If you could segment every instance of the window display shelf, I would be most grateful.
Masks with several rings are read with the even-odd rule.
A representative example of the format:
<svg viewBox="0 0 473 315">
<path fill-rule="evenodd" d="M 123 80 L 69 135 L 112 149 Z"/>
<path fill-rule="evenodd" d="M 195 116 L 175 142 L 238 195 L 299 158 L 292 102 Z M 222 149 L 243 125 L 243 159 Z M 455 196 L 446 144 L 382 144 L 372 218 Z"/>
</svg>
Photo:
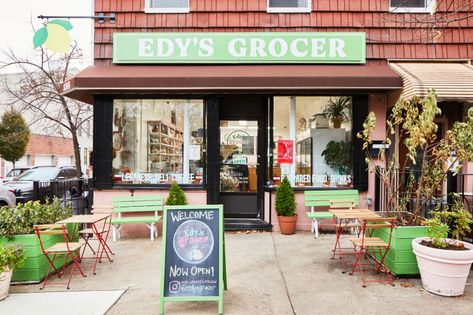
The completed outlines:
<svg viewBox="0 0 473 315">
<path fill-rule="evenodd" d="M 174 125 L 164 121 L 147 121 L 148 135 L 148 172 L 157 173 L 165 172 L 163 170 L 169 170 L 176 173 L 182 172 L 183 163 L 182 160 L 183 132 Z M 181 157 L 180 159 L 176 159 L 176 157 Z"/>
<path fill-rule="evenodd" d="M 297 142 L 296 157 L 296 174 L 305 175 L 312 175 L 312 167 L 313 141 L 312 137 L 308 137 L 308 138 L 301 140 Z M 312 181 L 303 184 L 310 186 L 312 185 Z"/>
</svg>

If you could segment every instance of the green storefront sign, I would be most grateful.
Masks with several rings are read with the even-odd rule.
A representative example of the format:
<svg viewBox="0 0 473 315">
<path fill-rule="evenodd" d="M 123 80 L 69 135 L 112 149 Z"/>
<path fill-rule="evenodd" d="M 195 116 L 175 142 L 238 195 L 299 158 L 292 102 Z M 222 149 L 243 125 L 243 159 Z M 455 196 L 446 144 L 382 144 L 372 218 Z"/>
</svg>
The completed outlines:
<svg viewBox="0 0 473 315">
<path fill-rule="evenodd" d="M 119 64 L 206 63 L 252 63 L 256 64 L 271 63 L 287 64 L 292 63 L 349 64 L 361 64 L 366 62 L 366 33 L 247 33 L 115 33 L 113 41 L 113 63 Z"/>
</svg>

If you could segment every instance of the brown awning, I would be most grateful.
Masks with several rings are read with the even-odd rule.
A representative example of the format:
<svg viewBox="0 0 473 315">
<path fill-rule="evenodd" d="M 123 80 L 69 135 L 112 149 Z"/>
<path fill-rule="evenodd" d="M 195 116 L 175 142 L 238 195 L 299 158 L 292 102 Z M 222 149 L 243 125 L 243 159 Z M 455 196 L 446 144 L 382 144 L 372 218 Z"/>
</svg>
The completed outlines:
<svg viewBox="0 0 473 315">
<path fill-rule="evenodd" d="M 437 94 L 437 101 L 473 102 L 473 68 L 470 64 L 454 62 L 391 62 L 390 67 L 403 77 L 404 85 L 402 92 L 402 96 L 408 99 L 415 95 L 419 97 L 425 97 L 430 89 L 436 90 Z"/>
<path fill-rule="evenodd" d="M 79 73 L 73 78 L 63 84 L 64 95 L 92 104 L 93 94 L 158 93 L 184 93 L 245 92 L 252 91 L 277 93 L 337 90 L 390 90 L 402 88 L 402 78 L 387 66 L 369 65 L 167 65 L 163 66 L 137 65 L 125 65 L 123 66 L 91 66 Z"/>
</svg>

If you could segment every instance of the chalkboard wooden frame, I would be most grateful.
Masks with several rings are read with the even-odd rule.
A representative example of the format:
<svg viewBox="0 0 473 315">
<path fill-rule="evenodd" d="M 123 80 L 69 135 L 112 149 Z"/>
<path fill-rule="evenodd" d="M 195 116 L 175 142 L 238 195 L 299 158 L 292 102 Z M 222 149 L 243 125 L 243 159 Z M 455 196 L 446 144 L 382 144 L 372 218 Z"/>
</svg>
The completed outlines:
<svg viewBox="0 0 473 315">
<path fill-rule="evenodd" d="M 226 266 L 225 255 L 224 228 L 223 205 L 192 205 L 184 206 L 164 206 L 163 217 L 162 247 L 161 270 L 160 304 L 160 314 L 164 315 L 164 302 L 199 301 L 218 301 L 218 313 L 223 315 L 223 290 L 227 288 Z M 165 296 L 166 254 L 167 241 L 173 241 L 173 239 L 169 240 L 167 235 L 168 229 L 167 219 L 169 210 L 193 211 L 204 210 L 218 210 L 218 231 L 219 237 L 218 248 L 219 252 L 218 273 L 218 296 L 177 296 L 173 297 Z"/>
</svg>

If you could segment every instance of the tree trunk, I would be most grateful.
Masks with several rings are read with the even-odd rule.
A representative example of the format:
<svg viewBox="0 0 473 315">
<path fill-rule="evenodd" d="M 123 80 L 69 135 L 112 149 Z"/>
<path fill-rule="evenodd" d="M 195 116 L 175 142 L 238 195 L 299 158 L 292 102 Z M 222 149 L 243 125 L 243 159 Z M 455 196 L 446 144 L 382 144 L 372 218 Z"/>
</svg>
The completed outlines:
<svg viewBox="0 0 473 315">
<path fill-rule="evenodd" d="M 75 160 L 75 164 L 77 175 L 78 177 L 82 177 L 81 162 L 81 160 L 79 144 L 77 136 L 77 131 L 78 129 L 72 119 L 71 113 L 67 104 L 65 97 L 61 96 L 60 97 L 61 103 L 69 126 L 69 130 L 72 136 L 74 152 Z"/>
<path fill-rule="evenodd" d="M 72 136 L 74 152 L 75 160 L 75 165 L 78 177 L 82 177 L 83 174 L 81 168 L 81 162 L 80 149 L 76 132 L 71 132 Z"/>
</svg>

